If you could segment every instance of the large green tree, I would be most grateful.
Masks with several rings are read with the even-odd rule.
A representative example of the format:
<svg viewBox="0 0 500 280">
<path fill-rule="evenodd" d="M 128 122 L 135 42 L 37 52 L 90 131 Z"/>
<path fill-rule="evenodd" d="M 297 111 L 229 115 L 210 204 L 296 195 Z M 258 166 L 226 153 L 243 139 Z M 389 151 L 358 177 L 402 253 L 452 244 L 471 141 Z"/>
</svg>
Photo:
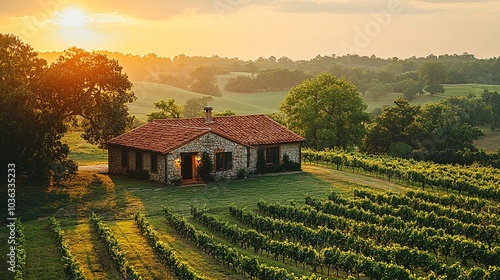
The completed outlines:
<svg viewBox="0 0 500 280">
<path fill-rule="evenodd" d="M 83 138 L 89 142 L 104 147 L 106 142 L 112 138 L 124 132 L 133 125 L 133 117 L 129 116 L 126 104 L 132 102 L 136 99 L 135 94 L 131 91 L 132 85 L 126 74 L 122 72 L 122 68 L 116 60 L 110 60 L 104 55 L 93 52 L 88 52 L 74 47 L 67 50 L 46 72 L 42 83 L 40 95 L 46 105 L 45 112 L 53 116 L 56 121 L 63 121 L 73 120 L 77 117 L 81 119 L 80 125 L 84 128 Z"/>
<path fill-rule="evenodd" d="M 368 127 L 366 136 L 364 140 L 363 150 L 370 153 L 387 153 L 391 144 L 401 142 L 410 145 L 412 141 L 412 137 L 408 132 L 408 128 L 414 121 L 416 117 L 420 112 L 420 106 L 411 105 L 407 100 L 401 99 L 396 99 L 393 106 L 383 108 L 381 114 L 375 118 Z"/>
<path fill-rule="evenodd" d="M 441 101 L 444 105 L 445 104 L 452 106 L 457 113 L 460 119 L 460 123 L 467 123 L 473 126 L 486 126 L 491 124 L 493 118 L 492 105 L 487 103 L 482 97 L 475 97 L 475 95 L 470 94 L 470 95 L 461 97 L 453 96 Z"/>
<path fill-rule="evenodd" d="M 280 106 L 280 111 L 285 114 L 288 127 L 306 138 L 308 146 L 316 149 L 331 148 L 335 147 L 346 148 L 361 144 L 362 139 L 365 133 L 365 124 L 369 119 L 368 113 L 364 112 L 367 106 L 354 85 L 343 78 L 337 78 L 330 74 L 322 73 L 311 79 L 305 80 L 297 86 L 291 89 Z"/>
<path fill-rule="evenodd" d="M 465 151 L 466 150 L 477 151 L 472 142 L 484 134 L 480 129 L 467 123 L 462 123 L 456 110 L 450 105 L 442 103 L 433 103 L 424 106 L 419 114 L 415 118 L 414 122 L 408 127 L 408 132 L 413 138 L 414 144 L 424 153 L 426 157 L 432 157 L 434 153 Z"/>
<path fill-rule="evenodd" d="M 53 172 L 58 179 L 75 171 L 77 165 L 67 158 L 69 147 L 61 142 L 61 138 L 71 125 L 78 124 L 84 129 L 83 136 L 87 141 L 104 147 L 108 140 L 130 128 L 134 119 L 128 115 L 127 103 L 135 99 L 134 93 L 130 90 L 132 85 L 115 60 L 110 60 L 106 56 L 74 48 L 67 50 L 55 63 L 48 65 L 44 60 L 37 57 L 37 53 L 28 45 L 23 43 L 18 37 L 8 34 L 0 34 L 0 105 L 2 109 L 0 113 L 0 150 L 2 166 L 10 162 L 15 163 L 20 173 L 25 172 L 33 178 L 47 178 Z"/>
</svg>

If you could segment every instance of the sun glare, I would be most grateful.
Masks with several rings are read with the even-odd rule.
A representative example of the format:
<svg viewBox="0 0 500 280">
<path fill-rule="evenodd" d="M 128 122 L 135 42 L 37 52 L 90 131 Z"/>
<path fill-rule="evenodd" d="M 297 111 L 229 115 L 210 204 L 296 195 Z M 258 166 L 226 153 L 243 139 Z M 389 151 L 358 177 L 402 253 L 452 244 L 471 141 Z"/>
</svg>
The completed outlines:
<svg viewBox="0 0 500 280">
<path fill-rule="evenodd" d="M 69 8 L 62 12 L 61 15 L 62 19 L 61 20 L 61 25 L 64 27 L 82 27 L 86 25 L 88 23 L 89 19 L 87 15 L 81 10 L 76 8 Z"/>
</svg>

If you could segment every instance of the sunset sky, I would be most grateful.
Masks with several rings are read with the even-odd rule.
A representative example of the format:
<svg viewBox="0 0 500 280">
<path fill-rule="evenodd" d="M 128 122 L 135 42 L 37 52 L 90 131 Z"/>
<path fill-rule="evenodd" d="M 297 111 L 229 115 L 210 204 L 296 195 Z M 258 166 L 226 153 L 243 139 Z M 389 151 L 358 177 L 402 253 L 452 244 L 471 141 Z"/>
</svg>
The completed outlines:
<svg viewBox="0 0 500 280">
<path fill-rule="evenodd" d="M 500 56 L 500 1 L 446 0 L 317 0 L 201 0 L 168 1 L 160 0 L 125 1 L 121 0 L 28 0 L 16 1 L 0 1 L 0 33 L 15 33 L 37 51 L 61 51 L 73 45 L 88 50 L 106 50 L 143 55 L 153 52 L 160 56 L 173 57 L 179 54 L 192 55 L 235 57 L 250 59 L 273 56 L 278 57 L 287 56 L 293 59 L 309 59 L 319 55 L 335 55 L 354 54 L 406 58 L 412 56 L 471 53 L 480 58 Z"/>
</svg>

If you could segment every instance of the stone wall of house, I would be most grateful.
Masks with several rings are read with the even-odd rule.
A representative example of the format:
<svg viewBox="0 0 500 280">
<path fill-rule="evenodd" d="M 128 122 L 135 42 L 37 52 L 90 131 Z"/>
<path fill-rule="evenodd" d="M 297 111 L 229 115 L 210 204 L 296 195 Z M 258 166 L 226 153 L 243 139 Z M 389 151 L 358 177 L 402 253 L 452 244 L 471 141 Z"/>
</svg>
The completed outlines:
<svg viewBox="0 0 500 280">
<path fill-rule="evenodd" d="M 258 155 L 257 150 L 258 152 L 258 147 L 257 147 L 253 146 L 255 147 L 250 148 L 250 163 L 248 168 L 247 169 L 248 172 L 251 173 L 255 173 L 256 171 Z"/>
<path fill-rule="evenodd" d="M 160 182 L 164 183 L 165 181 L 165 158 L 166 156 L 162 154 L 156 153 L 157 157 L 157 171 L 153 173 L 151 165 L 152 163 L 151 158 L 152 152 L 143 152 L 143 169 L 148 171 L 149 173 L 149 180 L 157 181 Z"/>
<path fill-rule="evenodd" d="M 237 174 L 240 169 L 247 168 L 247 147 L 219 136 L 213 133 L 208 133 L 174 150 L 167 155 L 167 183 L 170 183 L 172 178 L 181 178 L 181 167 L 180 163 L 175 163 L 180 161 L 182 153 L 195 153 L 201 157 L 202 153 L 206 152 L 212 156 L 212 160 L 215 165 L 215 152 L 232 152 L 233 161 L 231 170 L 213 172 L 216 179 L 228 179 L 236 177 Z"/>
<path fill-rule="evenodd" d="M 285 144 L 280 144 L 280 163 L 284 162 L 283 161 L 283 155 L 286 154 L 288 155 L 290 160 L 299 163 L 301 162 L 301 143 L 287 143 Z M 255 146 L 250 149 L 250 165 L 247 170 L 251 173 L 255 173 L 257 164 L 258 154 L 258 149 L 264 149 L 270 147 L 274 147 L 277 145 L 264 145 L 260 146 Z"/>
<path fill-rule="evenodd" d="M 282 144 L 280 147 L 280 157 L 282 162 L 283 157 L 284 153 L 288 155 L 290 160 L 294 162 L 300 163 L 301 161 L 301 144 L 299 143 L 290 143 L 286 144 Z"/>
<path fill-rule="evenodd" d="M 128 148 L 124 148 L 116 146 L 108 146 L 108 172 L 111 174 L 120 174 L 124 175 L 127 174 L 127 170 L 136 170 L 136 151 L 138 150 Z M 142 151 L 142 160 L 143 170 L 147 170 L 149 174 L 149 179 L 160 182 L 165 182 L 165 155 L 157 153 L 157 172 L 153 172 L 151 168 L 151 158 L 152 152 Z M 122 159 L 121 161 L 122 151 L 125 149 L 128 151 L 128 163 L 127 167 L 122 166 Z"/>
<path fill-rule="evenodd" d="M 113 174 L 126 174 L 127 169 L 126 167 L 122 167 L 121 156 L 122 147 L 113 146 L 109 145 L 111 146 L 108 146 L 108 173 Z"/>
</svg>

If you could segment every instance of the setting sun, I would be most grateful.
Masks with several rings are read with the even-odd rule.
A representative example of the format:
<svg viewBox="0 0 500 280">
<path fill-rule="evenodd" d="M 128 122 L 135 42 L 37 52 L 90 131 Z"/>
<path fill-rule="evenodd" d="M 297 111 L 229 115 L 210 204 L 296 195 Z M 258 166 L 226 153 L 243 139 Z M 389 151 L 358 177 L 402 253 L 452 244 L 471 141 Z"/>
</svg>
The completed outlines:
<svg viewBox="0 0 500 280">
<path fill-rule="evenodd" d="M 68 8 L 60 14 L 62 18 L 60 24 L 64 27 L 82 27 L 86 25 L 89 21 L 89 19 L 87 15 L 81 10 L 76 8 Z"/>
</svg>

